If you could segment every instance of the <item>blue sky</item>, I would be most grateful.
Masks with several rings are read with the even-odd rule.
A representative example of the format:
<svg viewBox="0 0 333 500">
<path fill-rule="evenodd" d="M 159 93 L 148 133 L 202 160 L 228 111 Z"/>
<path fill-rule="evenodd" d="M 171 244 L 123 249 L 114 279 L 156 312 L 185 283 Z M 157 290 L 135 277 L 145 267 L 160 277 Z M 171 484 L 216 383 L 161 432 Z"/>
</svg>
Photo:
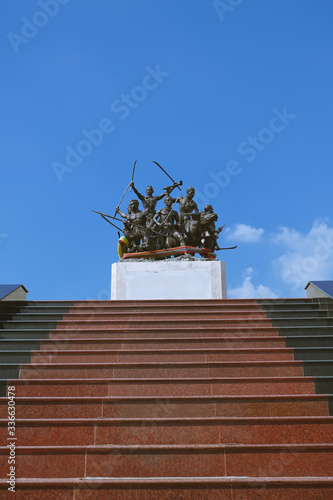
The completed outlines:
<svg viewBox="0 0 333 500">
<path fill-rule="evenodd" d="M 117 259 L 117 232 L 90 210 L 112 213 L 130 180 L 133 163 L 137 160 L 135 183 L 141 192 L 151 183 L 158 195 L 169 182 L 167 178 L 151 161 L 156 160 L 176 179 L 196 188 L 199 208 L 210 202 L 224 227 L 219 240 L 221 246 L 239 245 L 236 250 L 219 252 L 218 257 L 227 263 L 228 297 L 303 297 L 308 280 L 333 279 L 332 164 L 332 38 L 333 4 L 328 0 L 139 0 L 12 0 L 1 4 L 0 28 L 2 68 L 1 115 L 1 198 L 0 225 L 0 283 L 22 283 L 29 289 L 29 299 L 108 299 L 110 295 L 110 267 Z M 128 192 L 120 207 L 126 209 L 130 196 Z"/>
</svg>

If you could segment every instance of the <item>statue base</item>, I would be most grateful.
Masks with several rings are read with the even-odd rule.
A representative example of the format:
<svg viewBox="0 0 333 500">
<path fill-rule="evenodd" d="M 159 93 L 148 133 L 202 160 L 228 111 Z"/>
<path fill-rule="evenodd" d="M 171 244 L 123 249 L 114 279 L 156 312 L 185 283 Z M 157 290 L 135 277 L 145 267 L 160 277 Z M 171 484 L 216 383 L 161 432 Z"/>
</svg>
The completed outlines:
<svg viewBox="0 0 333 500">
<path fill-rule="evenodd" d="M 173 258 L 164 260 L 151 260 L 139 261 L 122 260 L 112 265 L 111 288 L 111 300 L 169 300 L 192 299 L 227 299 L 226 278 L 226 266 L 224 262 L 207 259 L 190 259 L 178 260 Z"/>
</svg>

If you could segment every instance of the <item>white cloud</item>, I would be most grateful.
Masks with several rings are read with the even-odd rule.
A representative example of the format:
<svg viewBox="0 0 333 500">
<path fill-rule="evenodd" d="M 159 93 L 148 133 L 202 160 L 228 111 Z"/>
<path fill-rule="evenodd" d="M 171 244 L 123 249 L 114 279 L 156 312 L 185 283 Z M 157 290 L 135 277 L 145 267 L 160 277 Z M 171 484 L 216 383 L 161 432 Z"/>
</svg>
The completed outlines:
<svg viewBox="0 0 333 500">
<path fill-rule="evenodd" d="M 327 220 L 314 220 L 313 226 L 308 233 L 303 234 L 293 229 L 285 227 L 279 228 L 279 232 L 273 236 L 271 241 L 275 244 L 283 245 L 287 251 L 273 262 L 274 266 L 284 282 L 292 286 L 293 290 L 300 288 L 304 289 L 309 280 L 327 280 L 333 278 L 333 228 Z"/>
<path fill-rule="evenodd" d="M 231 240 L 238 242 L 253 243 L 258 242 L 265 230 L 261 228 L 254 228 L 250 226 L 243 224 L 237 224 L 231 229 L 226 229 L 226 239 Z"/>
<path fill-rule="evenodd" d="M 228 289 L 228 298 L 235 299 L 261 298 L 278 298 L 278 295 L 272 290 L 268 287 L 262 284 L 255 286 L 252 282 L 254 272 L 253 268 L 248 267 L 243 274 L 243 281 L 241 285 L 234 288 Z"/>
</svg>

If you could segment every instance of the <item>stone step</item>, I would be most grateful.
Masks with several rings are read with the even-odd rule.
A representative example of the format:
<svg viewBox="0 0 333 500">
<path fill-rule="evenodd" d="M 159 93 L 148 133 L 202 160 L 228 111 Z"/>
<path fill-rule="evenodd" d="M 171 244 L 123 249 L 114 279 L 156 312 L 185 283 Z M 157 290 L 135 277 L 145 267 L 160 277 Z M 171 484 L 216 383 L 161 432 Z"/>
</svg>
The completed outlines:
<svg viewBox="0 0 333 500">
<path fill-rule="evenodd" d="M 16 446 L 16 463 L 21 477 L 34 478 L 38 470 L 38 478 L 101 477 L 187 477 L 191 476 L 200 477 L 224 476 L 275 477 L 281 476 L 292 477 L 333 477 L 333 444 L 279 444 L 257 445 L 208 444 L 204 445 L 148 445 L 122 446 L 118 445 L 96 446 L 29 446 Z M 0 447 L 0 470 L 6 470 L 8 457 L 8 447 Z"/>
<path fill-rule="evenodd" d="M 136 500 L 159 499 L 190 500 L 203 498 L 207 500 L 217 499 L 222 500 L 252 500 L 262 497 L 266 500 L 280 500 L 285 499 L 302 500 L 324 500 L 333 497 L 333 486 L 331 478 L 315 477 L 239 477 L 230 476 L 198 477 L 191 477 L 145 478 L 135 478 L 131 477 L 117 478 L 112 477 L 102 478 L 88 478 L 16 479 L 15 500 L 43 499 L 80 500 L 96 498 L 100 500 Z M 7 490 L 8 485 L 5 480 L 0 480 L 0 490 Z"/>
<path fill-rule="evenodd" d="M 333 330 L 332 326 L 314 326 L 316 325 L 304 326 L 291 325 L 289 326 L 279 326 L 278 329 L 279 335 L 284 337 L 305 336 L 328 336 L 333 335 Z"/>
<path fill-rule="evenodd" d="M 333 394 L 333 377 L 325 376 L 316 376 L 314 377 L 315 389 L 317 394 Z M 333 406 L 330 402 L 330 414 L 333 415 Z"/>
<path fill-rule="evenodd" d="M 119 313 L 80 313 L 60 315 L 49 313 L 30 314 L 21 313 L 23 314 L 10 315 L 1 319 L 4 327 L 11 328 L 16 325 L 21 329 L 21 325 L 33 324 L 37 327 L 44 324 L 53 324 L 58 322 L 65 323 L 71 323 L 75 322 L 87 324 L 100 324 L 104 323 L 109 324 L 117 324 L 122 322 L 143 324 L 147 322 L 156 321 L 160 324 L 172 324 L 189 322 L 189 324 L 196 323 L 220 321 L 229 321 L 259 322 L 263 320 L 267 323 L 271 323 L 271 319 L 267 318 L 264 312 L 217 312 L 206 314 L 202 312 L 195 311 L 187 313 L 179 312 L 172 314 L 154 312 L 156 314 L 139 312 L 136 314 L 130 313 L 126 315 Z M 319 320 L 327 317 L 313 316 Z"/>
<path fill-rule="evenodd" d="M 28 364 L 8 363 L 0 365 L 0 378 L 18 378 L 18 372 L 21 378 L 125 378 L 169 378 L 188 377 L 192 378 L 213 377 L 235 377 L 242 373 L 242 377 L 267 377 L 313 375 L 333 375 L 333 362 L 319 360 L 317 361 L 276 361 L 212 362 L 199 363 L 189 362 L 174 362 L 116 363 L 55 363 L 51 364 L 43 363 Z"/>
<path fill-rule="evenodd" d="M 276 307 L 285 306 L 290 307 L 296 304 L 302 304 L 308 307 L 312 304 L 317 305 L 320 307 L 326 307 L 332 304 L 332 298 L 327 298 L 320 297 L 316 298 L 289 298 L 267 299 L 257 299 L 257 303 L 266 309 L 273 309 Z"/>
<path fill-rule="evenodd" d="M 236 327 L 232 326 L 228 327 L 217 325 L 213 328 L 201 326 L 197 326 L 189 327 L 185 325 L 175 328 L 171 327 L 167 328 L 156 328 L 155 324 L 145 326 L 126 328 L 125 330 L 117 329 L 113 330 L 100 328 L 96 329 L 83 328 L 77 329 L 71 329 L 60 327 L 55 330 L 51 330 L 49 334 L 49 338 L 54 339 L 63 339 L 84 338 L 85 335 L 89 338 L 102 339 L 115 337 L 119 339 L 137 339 L 141 338 L 164 339 L 170 339 L 194 337 L 199 338 L 213 337 L 217 338 L 230 337 L 257 337 L 268 336 L 279 337 L 277 327 L 256 327 L 244 326 Z"/>
<path fill-rule="evenodd" d="M 3 330 L 48 330 L 57 328 L 57 321 L 41 321 L 37 320 L 33 321 L 22 321 L 15 319 L 3 322 Z M 2 333 L 1 329 L 0 333 Z"/>
<path fill-rule="evenodd" d="M 203 339 L 208 338 L 217 340 L 226 338 L 243 339 L 248 338 L 250 341 L 256 337 L 263 337 L 280 338 L 278 334 L 277 328 L 247 328 L 239 329 L 235 328 L 213 329 L 191 328 L 185 328 L 174 330 L 167 330 L 159 329 L 159 331 L 142 328 L 124 332 L 123 331 L 97 330 L 82 329 L 78 330 L 58 329 L 56 330 L 40 330 L 34 329 L 28 330 L 24 329 L 20 330 L 0 330 L 0 340 L 50 340 L 54 342 L 76 340 L 85 342 L 86 338 L 91 341 L 109 340 L 126 341 L 132 340 L 136 341 L 149 339 L 153 341 L 173 341 L 191 339 Z"/>
<path fill-rule="evenodd" d="M 169 309 L 180 310 L 184 308 L 190 308 L 194 309 L 198 307 L 215 309 L 218 308 L 236 308 L 240 309 L 253 308 L 261 310 L 261 306 L 256 299 L 246 299 L 242 300 L 236 299 L 190 299 L 186 300 L 97 300 L 71 301 L 37 301 L 11 302 L 10 307 L 23 308 L 33 310 L 42 309 L 56 310 L 60 308 L 70 308 L 78 310 L 93 309 L 103 309 L 110 310 L 114 309 L 131 310 L 154 310 L 158 309 L 163 310 Z M 318 308 L 318 303 L 311 301 L 307 301 L 309 306 L 313 305 Z M 295 301 L 295 307 L 298 302 L 301 306 L 304 302 L 300 301 Z"/>
<path fill-rule="evenodd" d="M 147 308 L 154 307 L 168 308 L 177 307 L 181 308 L 187 306 L 193 307 L 202 306 L 215 306 L 213 307 L 226 306 L 244 307 L 251 306 L 258 307 L 258 301 L 255 299 L 179 299 L 171 300 L 173 299 L 139 300 L 133 300 L 91 300 L 75 301 L 74 306 L 78 308 L 89 307 L 105 307 L 109 308 L 116 307 L 123 307 L 126 309 L 131 309 L 137 307 Z M 296 299 L 295 302 L 303 303 L 303 299 Z M 305 303 L 313 303 L 311 299 Z"/>
<path fill-rule="evenodd" d="M 276 319 L 272 320 L 267 318 L 245 319 L 238 317 L 234 319 L 230 318 L 196 318 L 187 318 L 175 319 L 171 318 L 167 319 L 155 319 L 153 322 L 154 329 L 160 330 L 190 328 L 204 328 L 208 329 L 217 328 L 221 329 L 225 328 L 229 328 L 242 330 L 247 328 L 264 328 L 268 329 L 272 327 L 279 328 L 282 335 L 302 335 L 317 334 L 324 334 L 321 330 L 323 328 L 327 329 L 331 335 L 333 331 L 333 318 L 302 318 Z M 84 329 L 97 330 L 130 330 L 143 328 L 148 329 L 152 327 L 152 321 L 144 318 L 136 319 L 116 319 L 100 320 L 95 318 L 84 321 L 72 319 L 72 320 L 63 319 L 62 321 L 34 320 L 31 321 L 15 319 L 2 322 L 3 326 L 2 330 L 44 330 L 65 329 L 80 330 Z"/>
<path fill-rule="evenodd" d="M 98 419 L 94 418 L 48 419 L 16 419 L 17 426 L 15 435 L 20 446 L 57 446 L 59 442 L 64 443 L 68 446 L 83 445 L 91 446 L 96 445 L 138 445 L 147 444 L 151 445 L 226 444 L 292 444 L 296 442 L 300 444 L 333 443 L 333 417 L 321 416 L 309 417 L 231 417 L 134 418 L 106 418 Z M 8 419 L 0 419 L 0 443 L 6 443 L 8 436 Z"/>
<path fill-rule="evenodd" d="M 37 339 L 24 340 L 20 339 L 0 339 L 0 350 L 3 351 L 10 351 L 19 350 L 17 351 L 25 350 L 29 351 L 34 350 L 39 350 L 41 347 L 41 341 Z M 57 348 L 55 343 L 53 343 L 55 349 Z"/>
<path fill-rule="evenodd" d="M 43 330 L 31 329 L 32 330 L 22 329 L 0 329 L 0 339 L 9 340 L 29 340 L 48 339 L 50 333 L 48 329 Z"/>
<path fill-rule="evenodd" d="M 325 309 L 309 308 L 305 308 L 299 309 L 281 309 L 269 311 L 265 311 L 266 317 L 274 320 L 282 318 L 282 319 L 309 318 L 325 318 L 329 317 L 329 311 Z"/>
<path fill-rule="evenodd" d="M 198 349 L 166 349 L 161 351 L 156 349 L 128 350 L 84 350 L 38 351 L 0 351 L 0 363 L 30 362 L 34 364 L 43 363 L 125 363 L 164 362 L 197 362 L 202 363 L 216 361 L 257 361 L 280 360 L 294 360 L 294 350 L 291 348 L 249 348 Z M 332 359 L 333 353 L 333 348 L 328 352 L 328 348 L 318 349 L 309 348 L 307 353 L 307 348 L 295 350 L 296 359 L 317 359 Z"/>
<path fill-rule="evenodd" d="M 201 348 L 262 348 L 293 347 L 297 348 L 308 347 L 333 347 L 333 335 L 319 336 L 271 337 L 217 337 L 171 338 L 145 338 L 135 339 L 117 338 L 115 337 L 107 339 L 86 338 L 81 340 L 79 338 L 61 339 L 54 338 L 50 339 L 0 339 L 0 350 L 30 350 L 50 350 L 54 351 L 65 350 L 98 350 L 127 349 L 139 350 L 148 348 L 161 350 L 166 349 L 182 349 L 187 348 L 192 349 Z"/>
<path fill-rule="evenodd" d="M 313 393 L 303 394 L 264 395 L 259 393 L 258 395 L 202 396 L 193 395 L 179 396 L 114 396 L 100 397 L 94 396 L 76 397 L 72 394 L 64 396 L 47 396 L 16 397 L 16 418 L 28 419 L 37 418 L 47 419 L 62 418 L 185 418 L 240 417 L 315 416 L 329 416 L 329 405 L 332 401 L 333 396 L 317 395 Z M 0 419 L 8 419 L 8 399 L 4 396 L 0 401 Z"/>
<path fill-rule="evenodd" d="M 320 335 L 313 336 L 303 336 L 285 337 L 284 340 L 287 347 L 293 347 L 297 348 L 306 347 L 333 347 L 333 335 L 324 335 L 320 336 Z"/>
<path fill-rule="evenodd" d="M 287 318 L 279 317 L 271 320 L 273 326 L 277 326 L 278 328 L 283 327 L 292 327 L 290 328 L 296 327 L 300 328 L 307 327 L 315 327 L 320 329 L 322 327 L 333 327 L 333 318 L 328 317 L 322 318 L 318 317 L 292 318 Z"/>
<path fill-rule="evenodd" d="M 37 339 L 0 339 L 0 350 L 45 350 L 49 351 L 70 350 L 101 350 L 124 349 L 129 350 L 154 349 L 163 350 L 167 349 L 226 348 L 265 348 L 286 347 L 285 339 L 281 337 L 233 337 L 191 338 L 189 337 L 184 339 L 180 338 L 171 339 L 159 338 L 160 339 L 150 338 L 130 339 L 113 337 L 108 339 L 97 339 L 91 338 L 81 339 L 46 339 L 42 341 Z M 333 347 L 333 336 L 322 340 L 323 343 L 332 341 Z M 288 338 L 287 340 L 292 344 L 292 339 Z M 320 337 L 318 340 L 317 346 L 320 345 Z M 303 338 L 295 337 L 298 340 Z M 312 336 L 309 340 L 313 340 Z"/>
<path fill-rule="evenodd" d="M 333 360 L 333 347 L 304 347 L 300 348 L 296 347 L 294 350 L 294 358 L 297 360 Z"/>
<path fill-rule="evenodd" d="M 16 397 L 64 397 L 68 396 L 75 397 L 85 397 L 103 396 L 118 397 L 122 396 L 131 397 L 139 396 L 164 397 L 189 396 L 193 397 L 202 396 L 248 396 L 301 395 L 328 394 L 333 394 L 333 390 L 327 388 L 333 389 L 333 377 L 320 377 L 316 378 L 300 376 L 298 377 L 234 377 L 224 378 L 220 377 L 210 378 L 165 378 L 135 379 L 121 378 L 117 379 L 103 378 L 75 379 L 57 378 L 8 380 L 8 385 L 15 385 Z M 0 384 L 3 398 L 6 393 L 7 379 L 1 379 Z M 318 389 L 317 384 L 315 392 L 315 384 L 321 383 L 322 390 Z M 321 400 L 321 396 L 316 396 L 315 400 Z M 290 409 L 293 415 L 294 407 Z"/>
<path fill-rule="evenodd" d="M 235 338 L 272 337 L 279 337 L 278 328 L 246 327 L 239 328 L 229 327 L 212 328 L 183 327 L 175 329 L 171 328 L 167 329 L 162 328 L 156 329 L 153 324 L 151 327 L 141 328 L 133 328 L 125 330 L 114 330 L 100 329 L 96 330 L 87 328 L 81 329 L 65 329 L 58 327 L 57 330 L 50 330 L 47 334 L 41 331 L 43 336 L 34 336 L 27 330 L 25 330 L 26 334 L 20 332 L 20 338 L 49 338 L 52 340 L 71 340 L 69 339 L 83 340 L 85 337 L 91 339 L 110 339 L 114 338 L 118 339 L 151 339 L 155 340 L 164 339 L 171 340 L 191 338 L 228 338 L 232 337 Z M 0 335 L 7 339 L 15 338 L 14 330 L 6 330 L 4 335 L 0 329 Z"/>
<path fill-rule="evenodd" d="M 132 320 L 130 318 L 101 320 L 93 318 L 90 315 L 87 320 L 77 319 L 67 320 L 67 318 L 58 323 L 61 329 L 82 329 L 87 327 L 90 329 L 97 329 L 122 330 L 140 328 L 151 328 L 152 323 L 151 319 L 143 318 L 140 317 Z M 240 318 L 201 318 L 181 318 L 175 319 L 170 317 L 163 319 L 154 319 L 153 324 L 155 329 L 172 329 L 185 327 L 189 328 L 193 327 L 198 328 L 231 327 L 236 328 L 240 328 L 244 326 L 244 320 Z M 12 319 L 3 323 L 4 329 L 57 329 L 57 322 L 38 320 L 29 321 Z M 272 320 L 265 318 L 245 321 L 246 326 L 272 327 Z M 328 322 L 328 319 L 318 319 L 317 322 Z"/>
<path fill-rule="evenodd" d="M 174 311 L 153 309 L 148 311 L 139 309 L 126 311 L 122 310 L 106 310 L 106 308 L 98 309 L 85 309 L 82 311 L 77 308 L 72 308 L 65 314 L 57 313 L 50 311 L 42 311 L 38 312 L 29 310 L 25 310 L 14 315 L 14 319 L 18 321 L 34 321 L 38 320 L 51 321 L 57 321 L 63 317 L 67 320 L 80 320 L 89 321 L 93 319 L 118 320 L 137 320 L 146 319 L 150 320 L 154 319 L 167 320 L 171 318 L 177 320 L 197 318 L 201 319 L 218 318 L 232 318 L 254 319 L 267 318 L 266 313 L 258 308 L 254 309 L 235 309 L 230 308 L 226 309 L 216 308 L 209 310 L 203 307 L 192 308 L 194 309 L 186 308 L 178 309 Z M 311 311 L 311 315 L 318 318 L 327 316 L 326 311 Z M 13 313 L 8 313 L 8 317 L 13 317 Z M 7 317 L 4 313 L 3 318 Z"/>
<path fill-rule="evenodd" d="M 258 306 L 269 310 L 279 307 L 294 307 L 298 306 L 307 308 L 312 307 L 326 307 L 332 304 L 332 299 L 317 298 L 313 299 L 303 298 L 296 298 L 294 299 L 289 298 L 285 299 L 199 299 L 165 300 L 92 300 L 68 301 L 28 301 L 11 301 L 10 307 L 26 307 L 33 308 L 38 307 L 42 308 L 69 307 L 83 308 L 88 307 L 100 308 L 105 307 L 109 308 L 118 307 L 128 308 L 132 309 L 138 307 L 144 308 L 159 307 L 165 308 L 190 306 L 194 307 L 201 306 L 207 307 L 212 306 L 216 307 L 231 306 L 239 307 Z M 0 309 L 8 307 L 8 303 L 0 305 Z"/>
<path fill-rule="evenodd" d="M 199 338 L 212 337 L 216 338 L 227 337 L 251 337 L 273 336 L 278 337 L 278 329 L 275 327 L 251 327 L 245 326 L 240 328 L 234 327 L 215 327 L 214 329 L 198 327 L 183 327 L 175 329 L 171 328 L 160 328 L 157 330 L 153 325 L 149 327 L 132 328 L 125 331 L 100 329 L 96 330 L 87 328 L 74 329 L 66 329 L 59 326 L 56 330 L 40 329 L 0 329 L 0 339 L 78 339 L 86 337 L 97 339 L 111 339 L 111 335 L 118 339 L 137 339 L 141 338 L 162 339 L 172 339 L 194 337 Z"/>
<path fill-rule="evenodd" d="M 218 349 L 214 348 L 206 349 L 165 349 L 161 351 L 152 349 L 132 350 L 70 350 L 14 351 L 6 350 L 0 352 L 0 363 L 83 363 L 87 362 L 108 363 L 151 362 L 155 361 L 160 362 L 194 362 L 229 361 L 256 361 L 279 360 L 333 360 L 333 348 L 324 347 L 320 348 L 315 348 L 311 347 L 309 348 L 240 348 Z"/>
<path fill-rule="evenodd" d="M 33 301 L 28 300 L 26 301 L 10 301 L 10 304 L 6 303 L 7 304 L 3 303 L 3 307 L 7 309 L 8 305 L 11 307 L 22 307 L 26 308 L 35 307 L 40 307 L 44 309 L 47 308 L 54 308 L 63 307 L 68 308 L 76 305 L 76 301 L 70 300 L 71 301 L 63 300 L 54 300 L 50 301 L 46 300 L 37 301 L 39 300 Z"/>
<path fill-rule="evenodd" d="M 304 371 L 304 375 L 309 376 L 333 376 L 333 362 L 330 360 L 305 360 L 303 361 Z"/>
<path fill-rule="evenodd" d="M 315 317 L 299 318 L 280 318 L 272 320 L 263 316 L 252 316 L 243 317 L 239 315 L 233 317 L 221 314 L 222 315 L 210 315 L 206 318 L 201 315 L 194 317 L 193 316 L 177 318 L 170 316 L 166 318 L 155 318 L 139 316 L 135 318 L 128 317 L 124 318 L 119 317 L 118 319 L 114 318 L 110 315 L 108 319 L 100 319 L 96 316 L 88 316 L 87 321 L 83 320 L 79 316 L 76 320 L 73 316 L 67 315 L 61 322 L 61 328 L 70 328 L 73 324 L 78 328 L 88 326 L 92 328 L 101 327 L 109 328 L 107 327 L 125 328 L 151 324 L 152 320 L 157 327 L 167 327 L 178 328 L 183 326 L 201 326 L 210 328 L 215 326 L 224 326 L 241 327 L 245 326 L 252 327 L 259 326 L 263 327 L 267 326 L 288 327 L 333 326 L 333 318 L 319 318 Z M 40 324 L 45 323 L 42 321 L 37 321 L 33 323 Z M 9 324 L 15 323 L 15 321 L 10 321 Z M 22 321 L 23 325 L 27 323 Z"/>
<path fill-rule="evenodd" d="M 10 351 L 6 350 L 4 351 L 0 351 L 0 367 L 2 364 L 13 363 L 30 363 L 32 355 L 31 351 Z"/>
<path fill-rule="evenodd" d="M 28 322 L 33 321 L 47 321 L 49 322 L 62 320 L 63 316 L 65 321 L 84 321 L 99 320 L 113 321 L 156 320 L 200 320 L 227 319 L 250 320 L 271 319 L 275 321 L 300 319 L 304 321 L 322 319 L 330 319 L 327 310 L 275 311 L 268 314 L 258 309 L 247 310 L 231 309 L 223 309 L 213 308 L 210 311 L 205 308 L 196 308 L 194 309 L 184 308 L 180 310 L 172 311 L 164 310 L 160 311 L 155 309 L 151 311 L 147 311 L 139 309 L 135 311 L 129 310 L 125 315 L 124 311 L 107 310 L 103 309 L 87 310 L 81 311 L 77 309 L 72 309 L 66 314 L 47 311 L 42 311 L 38 312 L 26 310 L 15 314 L 10 313 L 2 315 L 2 321 L 11 320 Z"/>
</svg>

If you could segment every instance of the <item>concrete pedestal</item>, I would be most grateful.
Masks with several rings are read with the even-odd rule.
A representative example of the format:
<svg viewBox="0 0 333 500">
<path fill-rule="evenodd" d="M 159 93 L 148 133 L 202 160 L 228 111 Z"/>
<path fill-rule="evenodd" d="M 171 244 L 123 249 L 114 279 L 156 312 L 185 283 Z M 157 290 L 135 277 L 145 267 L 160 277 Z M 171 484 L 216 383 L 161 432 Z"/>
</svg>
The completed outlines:
<svg viewBox="0 0 333 500">
<path fill-rule="evenodd" d="M 163 261 L 131 262 L 127 260 L 112 264 L 111 289 L 111 300 L 150 300 L 159 299 L 163 300 L 184 299 L 227 299 L 226 278 L 226 267 L 224 262 L 202 260 L 190 261 L 169 259 Z"/>
</svg>

